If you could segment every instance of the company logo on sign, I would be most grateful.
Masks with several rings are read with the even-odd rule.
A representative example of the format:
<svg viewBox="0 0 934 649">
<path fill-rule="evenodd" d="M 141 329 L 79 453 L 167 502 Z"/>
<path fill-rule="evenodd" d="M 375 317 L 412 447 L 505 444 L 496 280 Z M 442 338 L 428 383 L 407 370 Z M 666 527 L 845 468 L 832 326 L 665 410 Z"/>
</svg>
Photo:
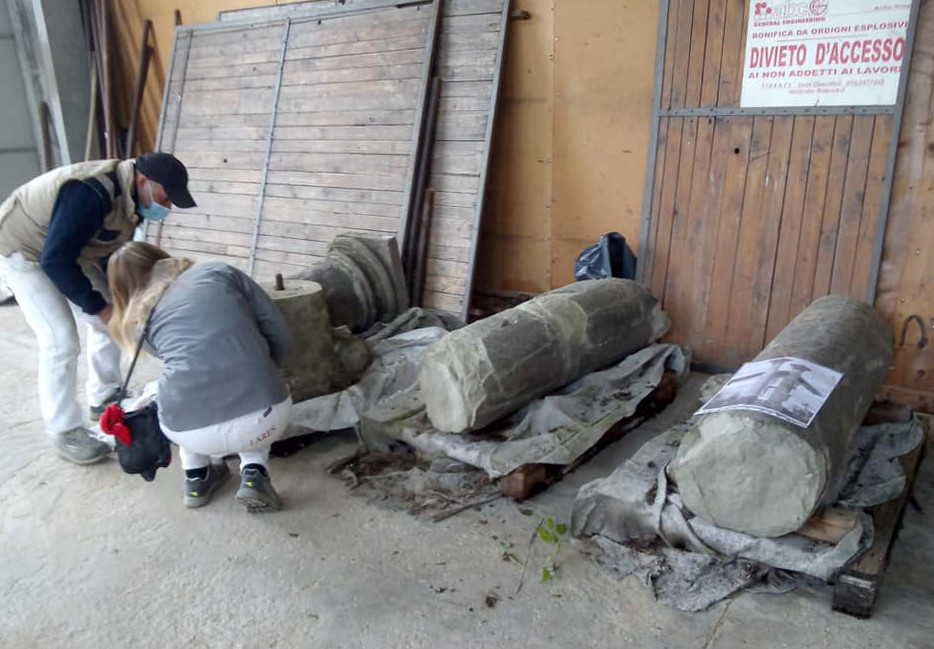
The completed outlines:
<svg viewBox="0 0 934 649">
<path fill-rule="evenodd" d="M 778 4 L 771 2 L 755 2 L 754 7 L 754 15 L 762 19 L 781 19 L 815 17 L 824 16 L 828 11 L 828 0 L 812 0 L 805 2 L 794 2 L 790 0 Z"/>
</svg>

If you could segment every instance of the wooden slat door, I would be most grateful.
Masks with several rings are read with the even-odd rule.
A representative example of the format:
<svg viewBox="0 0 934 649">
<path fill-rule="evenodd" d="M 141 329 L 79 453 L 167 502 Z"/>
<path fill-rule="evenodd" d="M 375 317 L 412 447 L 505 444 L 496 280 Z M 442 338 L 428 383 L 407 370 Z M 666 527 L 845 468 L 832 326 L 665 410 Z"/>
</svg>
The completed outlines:
<svg viewBox="0 0 934 649">
<path fill-rule="evenodd" d="M 868 300 L 877 264 L 885 180 L 894 114 L 804 114 L 800 111 L 716 111 L 703 109 L 739 108 L 749 4 L 741 0 L 671 0 L 668 4 L 664 60 L 659 80 L 658 132 L 653 184 L 647 192 L 648 220 L 643 240 L 642 277 L 672 317 L 671 340 L 693 348 L 696 363 L 733 369 L 757 354 L 783 327 L 817 297 L 834 293 Z"/>
</svg>

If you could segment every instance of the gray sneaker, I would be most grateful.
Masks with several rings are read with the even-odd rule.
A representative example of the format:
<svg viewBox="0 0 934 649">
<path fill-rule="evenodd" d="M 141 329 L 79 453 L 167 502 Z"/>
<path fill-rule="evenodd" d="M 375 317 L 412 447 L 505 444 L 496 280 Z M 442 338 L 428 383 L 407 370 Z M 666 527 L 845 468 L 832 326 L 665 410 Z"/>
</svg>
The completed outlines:
<svg viewBox="0 0 934 649">
<path fill-rule="evenodd" d="M 58 435 L 54 441 L 58 454 L 65 459 L 80 465 L 89 465 L 103 460 L 111 451 L 110 446 L 96 438 L 90 430 L 79 427 Z"/>
<path fill-rule="evenodd" d="M 211 463 L 208 468 L 207 478 L 185 478 L 185 484 L 184 505 L 189 508 L 197 508 L 208 504 L 216 490 L 226 482 L 230 475 L 229 469 L 226 463 Z"/>
<path fill-rule="evenodd" d="M 114 403 L 118 402 L 120 394 L 120 389 L 115 387 L 105 398 L 102 403 L 96 406 L 89 406 L 89 416 L 92 421 L 99 421 L 107 407 Z"/>
<path fill-rule="evenodd" d="M 267 513 L 279 511 L 281 505 L 281 500 L 272 485 L 270 477 L 257 468 L 248 467 L 242 470 L 241 484 L 236 496 L 236 501 L 246 506 L 248 513 Z"/>
</svg>

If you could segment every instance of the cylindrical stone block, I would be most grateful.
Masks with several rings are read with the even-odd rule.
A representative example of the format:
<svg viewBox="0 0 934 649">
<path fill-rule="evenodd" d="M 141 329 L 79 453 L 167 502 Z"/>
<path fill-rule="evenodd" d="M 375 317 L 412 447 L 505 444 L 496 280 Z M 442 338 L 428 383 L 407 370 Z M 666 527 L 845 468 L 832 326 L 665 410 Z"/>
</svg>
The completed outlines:
<svg viewBox="0 0 934 649">
<path fill-rule="evenodd" d="M 292 349 L 282 368 L 283 376 L 290 390 L 294 403 L 333 392 L 335 387 L 344 385 L 343 369 L 335 352 L 328 306 L 321 286 L 311 280 L 286 280 L 285 290 L 277 291 L 272 284 L 262 286 L 284 315 L 292 336 Z"/>
<path fill-rule="evenodd" d="M 546 394 L 592 371 L 606 366 L 647 345 L 667 331 L 668 319 L 649 290 L 634 281 L 613 278 L 576 283 L 541 295 L 532 300 L 453 332 L 426 350 L 420 362 L 419 373 L 420 388 L 432 423 L 441 431 L 460 432 L 478 429 Z"/>
<path fill-rule="evenodd" d="M 677 457 L 669 469 L 686 506 L 697 515 L 718 526 L 762 537 L 774 537 L 797 531 L 818 507 L 835 499 L 841 486 L 849 443 L 861 423 L 885 377 L 893 357 L 892 331 L 871 306 L 861 301 L 840 296 L 828 296 L 814 302 L 780 332 L 754 361 L 787 357 L 800 358 L 842 373 L 842 377 L 807 429 L 757 411 L 732 410 L 700 415 L 683 439 Z M 789 389 L 794 386 L 762 386 L 767 390 Z"/>
</svg>

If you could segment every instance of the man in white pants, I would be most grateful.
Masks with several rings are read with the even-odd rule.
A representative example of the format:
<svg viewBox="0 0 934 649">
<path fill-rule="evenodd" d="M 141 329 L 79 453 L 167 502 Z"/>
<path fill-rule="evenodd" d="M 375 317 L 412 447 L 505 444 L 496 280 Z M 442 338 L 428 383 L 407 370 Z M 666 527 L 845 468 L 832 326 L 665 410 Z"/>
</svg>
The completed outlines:
<svg viewBox="0 0 934 649">
<path fill-rule="evenodd" d="M 79 464 L 90 464 L 105 458 L 110 449 L 85 427 L 85 418 L 77 399 L 78 323 L 88 324 L 87 353 L 89 366 L 87 390 L 91 418 L 97 420 L 108 405 L 116 400 L 121 383 L 120 352 L 108 335 L 107 324 L 112 313 L 105 271 L 107 257 L 131 238 L 141 219 L 162 220 L 173 205 L 184 208 L 196 206 L 187 188 L 188 176 L 184 165 L 168 153 L 151 153 L 134 160 L 110 160 L 79 163 L 52 170 L 19 187 L 0 206 L 0 277 L 14 295 L 39 343 L 39 401 L 45 427 L 61 457 Z"/>
</svg>

